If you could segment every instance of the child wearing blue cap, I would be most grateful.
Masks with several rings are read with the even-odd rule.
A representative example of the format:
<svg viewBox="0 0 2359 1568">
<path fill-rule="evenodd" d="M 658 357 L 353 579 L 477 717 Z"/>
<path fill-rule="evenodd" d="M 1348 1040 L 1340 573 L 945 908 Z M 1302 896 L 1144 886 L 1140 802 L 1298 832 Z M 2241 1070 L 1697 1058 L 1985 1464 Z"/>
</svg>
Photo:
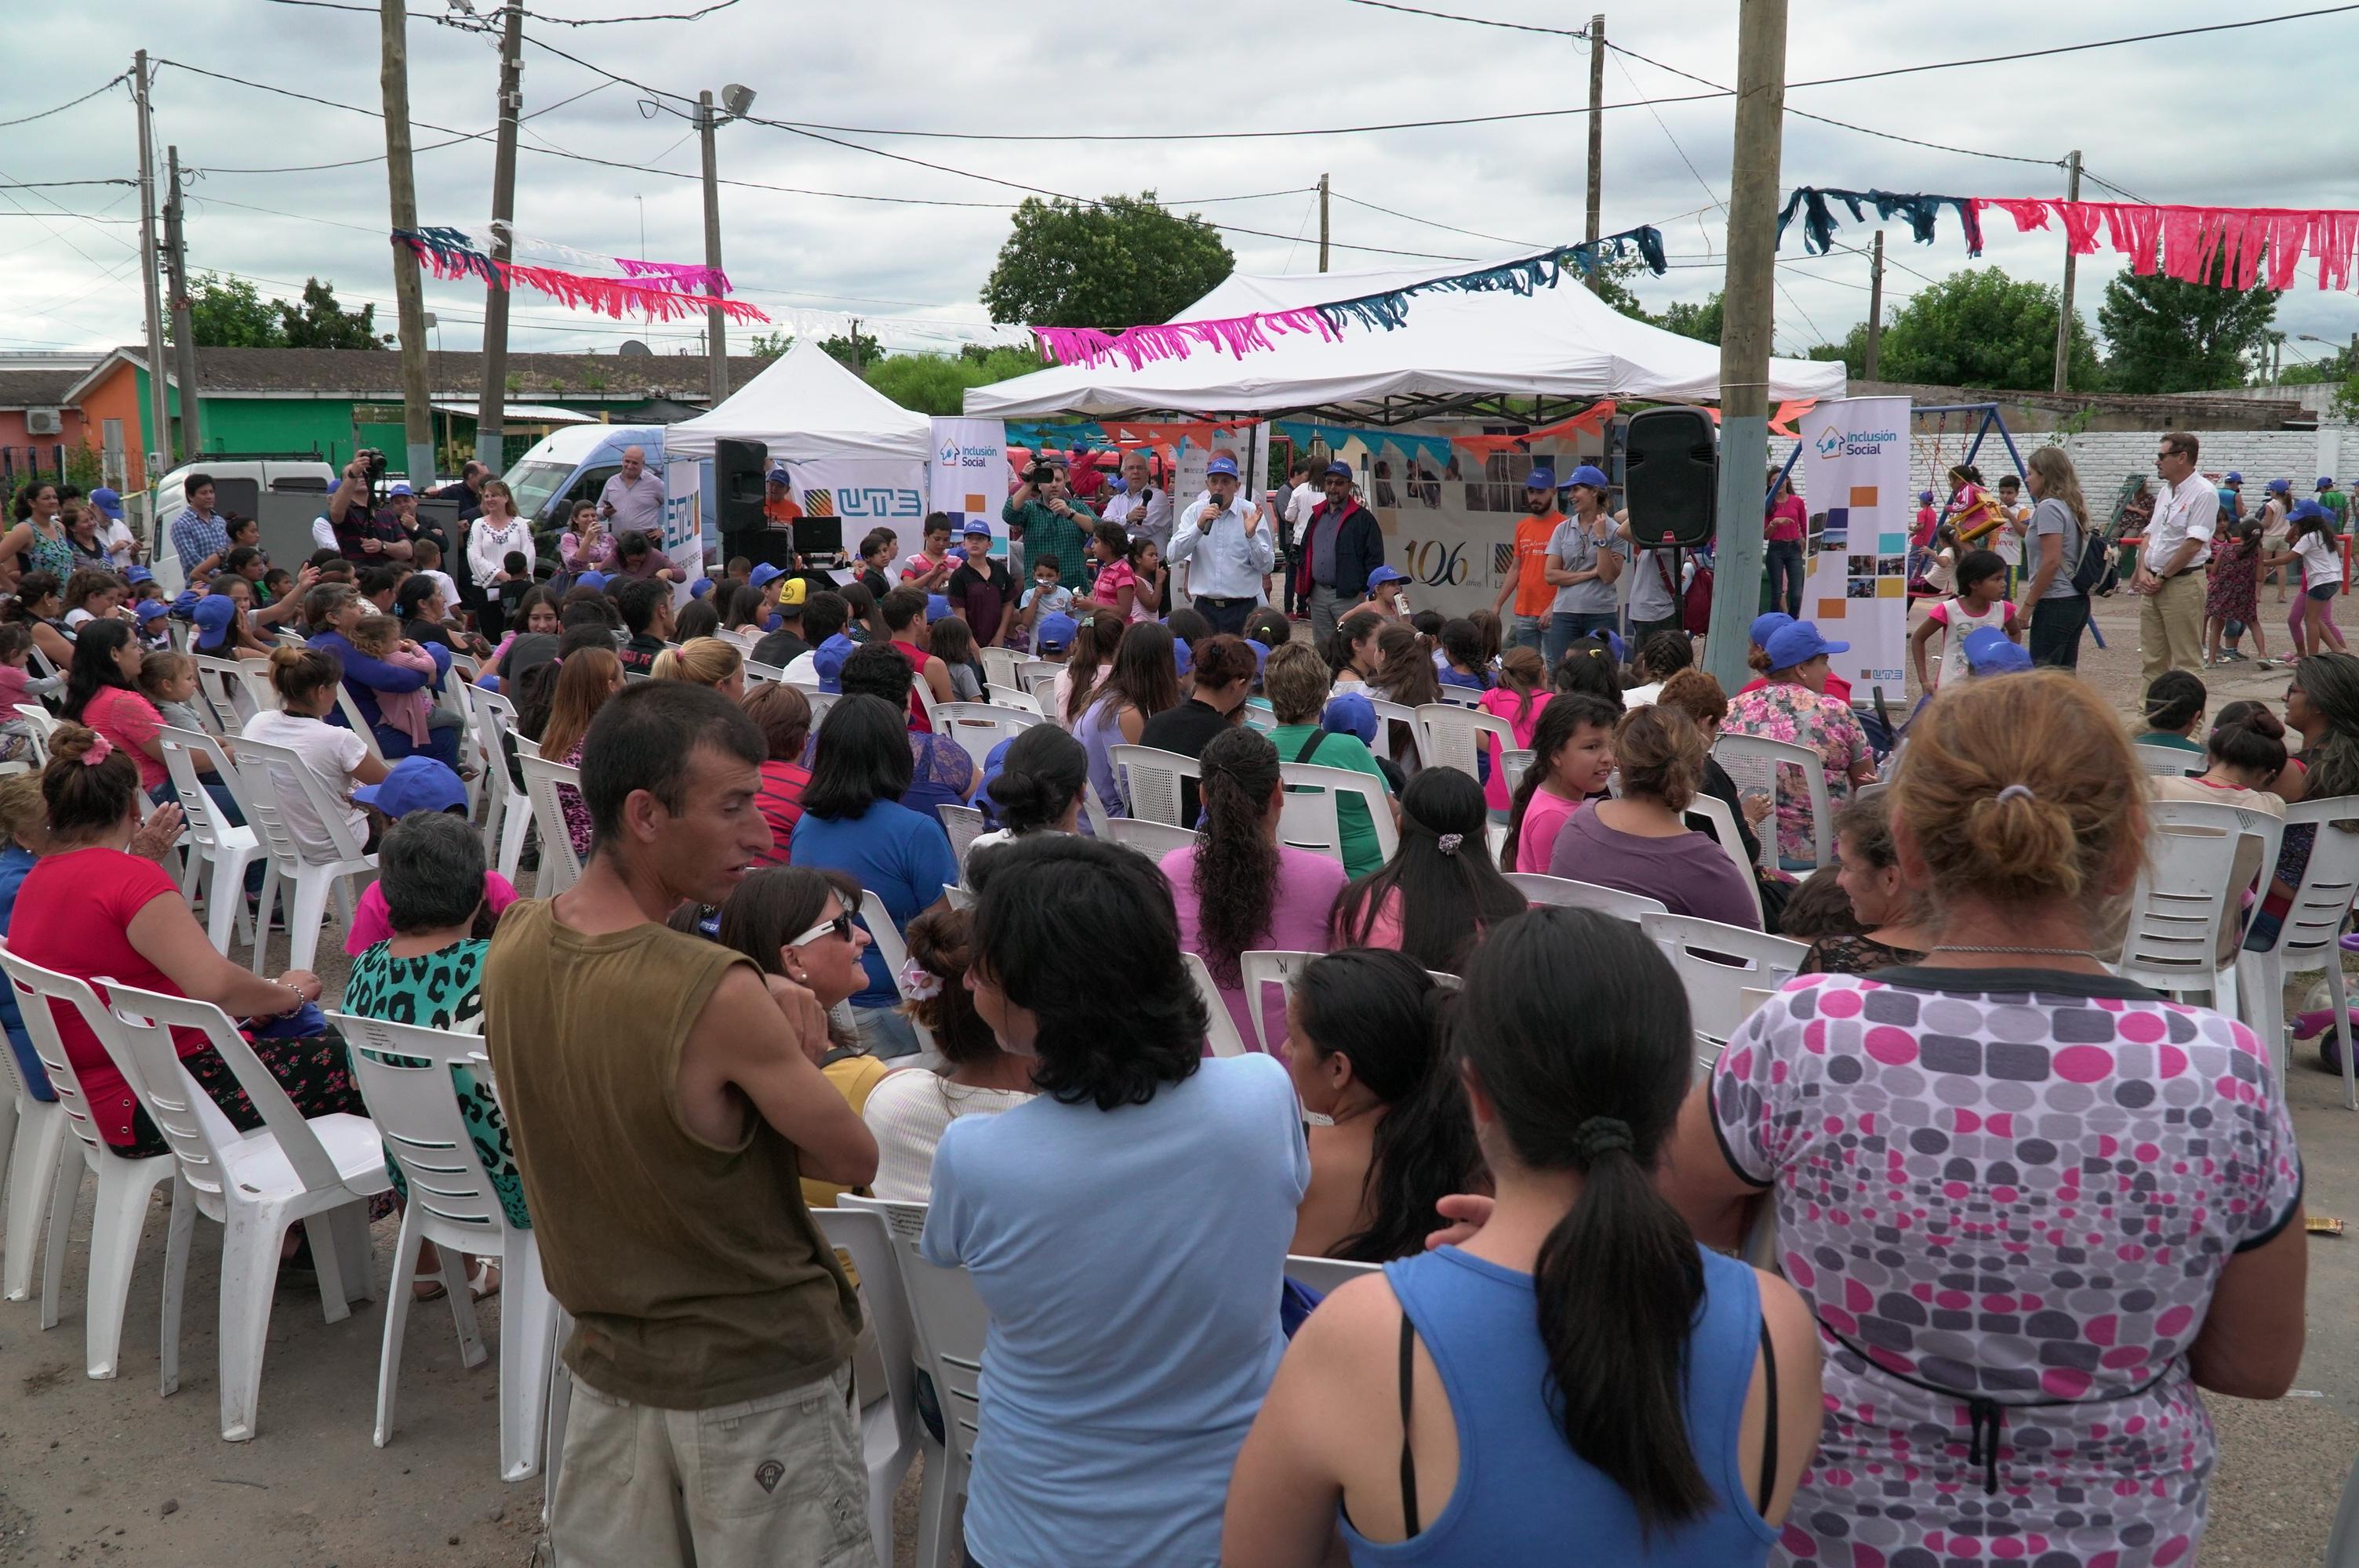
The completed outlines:
<svg viewBox="0 0 2359 1568">
<path fill-rule="evenodd" d="M 2296 658 L 2324 651 L 2330 639 L 2338 651 L 2343 643 L 2331 618 L 2332 602 L 2342 589 L 2342 567 L 2332 517 L 2316 501 L 2303 501 L 2288 514 L 2287 548 L 2266 556 L 2264 565 L 2277 567 L 2299 561 L 2304 587 L 2300 613 L 2294 625 Z"/>
</svg>

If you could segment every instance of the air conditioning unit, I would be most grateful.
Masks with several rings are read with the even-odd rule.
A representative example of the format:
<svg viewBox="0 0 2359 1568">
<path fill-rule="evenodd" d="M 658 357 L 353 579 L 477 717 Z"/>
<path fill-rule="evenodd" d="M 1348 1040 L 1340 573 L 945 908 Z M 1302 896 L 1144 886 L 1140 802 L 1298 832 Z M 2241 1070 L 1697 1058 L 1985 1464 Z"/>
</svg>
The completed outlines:
<svg viewBox="0 0 2359 1568">
<path fill-rule="evenodd" d="M 62 430 L 61 412 L 57 407 L 29 408 L 25 412 L 27 433 L 35 436 L 60 436 Z"/>
</svg>

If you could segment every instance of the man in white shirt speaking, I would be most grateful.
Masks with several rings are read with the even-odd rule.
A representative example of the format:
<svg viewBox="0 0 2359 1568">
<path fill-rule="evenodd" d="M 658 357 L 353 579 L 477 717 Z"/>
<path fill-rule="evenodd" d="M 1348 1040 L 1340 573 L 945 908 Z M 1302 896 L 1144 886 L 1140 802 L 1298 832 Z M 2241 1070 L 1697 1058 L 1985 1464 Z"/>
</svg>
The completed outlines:
<svg viewBox="0 0 2359 1568">
<path fill-rule="evenodd" d="M 1232 457 L 1215 455 L 1207 465 L 1206 493 L 1184 511 L 1172 535 L 1167 559 L 1171 565 L 1189 564 L 1189 587 L 1194 607 L 1206 617 L 1215 633 L 1242 634 L 1246 619 L 1260 600 L 1263 577 L 1273 569 L 1275 524 L 1254 503 L 1241 495 L 1237 464 Z"/>
<path fill-rule="evenodd" d="M 2149 684 L 2169 668 L 2201 674 L 2205 589 L 2203 568 L 2209 559 L 2219 503 L 2216 489 L 2195 470 L 2200 442 L 2190 432 L 2170 431 L 2161 437 L 2155 466 L 2166 488 L 2157 502 L 2139 562 L 2128 587 L 2142 598 L 2140 626 L 2143 683 Z"/>
<path fill-rule="evenodd" d="M 1159 553 L 1168 550 L 1173 529 L 1173 502 L 1169 491 L 1153 485 L 1147 454 L 1139 449 L 1125 453 L 1119 467 L 1125 491 L 1105 502 L 1099 514 L 1104 520 L 1123 524 L 1132 538 L 1146 537 L 1154 541 Z"/>
</svg>

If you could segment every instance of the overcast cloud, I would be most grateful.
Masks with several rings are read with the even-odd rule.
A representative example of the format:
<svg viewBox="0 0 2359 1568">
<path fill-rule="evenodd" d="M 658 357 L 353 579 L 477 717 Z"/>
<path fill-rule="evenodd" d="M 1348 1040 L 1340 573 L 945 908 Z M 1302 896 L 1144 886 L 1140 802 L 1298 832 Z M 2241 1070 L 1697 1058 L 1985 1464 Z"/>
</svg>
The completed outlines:
<svg viewBox="0 0 2359 1568">
<path fill-rule="evenodd" d="M 747 0 L 701 20 L 573 27 L 530 20 L 527 38 L 677 94 L 740 81 L 758 92 L 756 114 L 848 126 L 1009 132 L 1180 132 L 1339 125 L 1582 105 L 1589 61 L 1582 43 L 1321 0 L 1216 0 L 1149 7 L 970 0 L 876 0 L 856 5 Z M 2359 126 L 2342 84 L 2359 75 L 2359 12 L 2185 39 L 1792 92 L 1788 106 L 1923 140 L 2049 160 L 2078 146 L 2093 173 L 2153 202 L 2359 208 Z M 1586 119 L 1568 117 L 1299 139 L 1129 144 L 846 138 L 1023 185 L 1088 196 L 1150 189 L 1215 221 L 1297 238 L 1226 237 L 1245 272 L 1315 270 L 1316 178 L 1332 176 L 1333 270 L 1398 261 L 1344 244 L 1473 257 L 1513 249 L 1437 223 L 1539 247 L 1583 234 Z M 744 294 L 790 330 L 833 332 L 853 313 L 891 348 L 935 351 L 993 335 L 977 297 L 1021 192 L 744 123 L 720 131 L 722 175 L 818 190 L 995 205 L 914 206 L 723 188 L 724 263 Z M 292 297 L 312 274 L 393 318 L 384 163 L 304 173 L 232 173 L 381 155 L 379 121 L 163 67 L 156 85 L 156 137 L 203 173 L 189 190 L 190 265 L 252 277 L 266 295 Z M 15 16 L 0 121 L 47 109 L 127 68 L 133 50 L 375 111 L 379 105 L 375 16 L 250 0 L 114 0 Z M 689 122 L 528 41 L 524 82 L 526 114 L 595 89 L 526 124 L 516 204 L 520 232 L 603 254 L 701 260 L 698 183 L 565 160 L 548 147 L 694 176 L 699 154 Z M 1788 53 L 1791 81 L 2302 10 L 2299 0 L 1897 3 L 1892 0 L 1794 0 Z M 142 337 L 135 191 L 96 186 L 0 192 L 0 348 L 103 348 Z M 1659 223 L 1678 267 L 1638 287 L 1650 308 L 1718 289 L 1734 107 L 1722 99 L 1609 112 L 1604 129 L 1604 230 Z M 1788 116 L 1781 182 L 1989 195 L 2062 195 L 2061 169 L 1936 151 Z M 411 104 L 420 147 L 494 124 L 497 60 L 492 39 L 437 24 L 447 0 L 410 0 Z M 137 136 L 126 87 L 0 135 L 0 182 L 133 178 Z M 1606 16 L 1610 38 L 1722 83 L 1734 79 L 1734 0 L 1662 0 Z M 1864 257 L 1805 258 L 1790 232 L 1779 270 L 1778 351 L 1839 340 L 1866 311 Z M 607 351 L 635 335 L 667 351 L 695 345 L 692 326 L 621 324 L 520 292 L 514 347 Z M 489 138 L 416 156 L 421 222 L 465 226 L 489 215 Z M 1951 216 L 1930 247 L 1887 224 L 1887 302 L 1968 264 Z M 2319 291 L 2308 266 L 2278 324 L 2340 343 L 2359 329 L 2359 296 Z M 1984 262 L 2051 284 L 2060 277 L 2061 237 L 2017 234 L 1999 218 Z M 482 289 L 428 280 L 442 348 L 479 346 Z M 1429 0 L 1433 8 L 1566 27 L 1586 16 L 1531 0 Z M 1607 103 L 1701 90 L 1617 55 L 1606 68 Z M 703 0 L 529 0 L 567 18 L 692 9 Z M 2084 259 L 2078 301 L 2091 320 L 2115 257 Z M 2288 362 L 2322 351 L 2289 341 Z"/>
</svg>

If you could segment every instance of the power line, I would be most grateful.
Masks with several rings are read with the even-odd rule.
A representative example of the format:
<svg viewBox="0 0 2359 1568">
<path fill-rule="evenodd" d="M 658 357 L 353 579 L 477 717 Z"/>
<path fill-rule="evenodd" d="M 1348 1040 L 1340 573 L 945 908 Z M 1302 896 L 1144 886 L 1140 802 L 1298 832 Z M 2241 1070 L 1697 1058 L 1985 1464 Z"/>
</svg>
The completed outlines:
<svg viewBox="0 0 2359 1568">
<path fill-rule="evenodd" d="M 125 71 L 68 103 L 32 114 L 0 122 L 0 128 L 6 128 L 29 123 L 64 112 L 104 92 L 128 79 L 130 72 Z"/>
<path fill-rule="evenodd" d="M 2140 205 L 2154 205 L 2146 200 L 2093 173 L 2084 164 L 2082 170 L 2083 177 L 2097 185 Z"/>
<path fill-rule="evenodd" d="M 1330 194 L 1335 200 L 1424 226 L 1531 250 L 1542 248 L 1538 243 L 1512 239 L 1427 220 L 1350 197 L 1331 188 Z"/>
<path fill-rule="evenodd" d="M 69 179 L 34 182 L 11 182 L 0 183 L 0 189 L 40 189 L 72 187 L 103 186 L 135 187 L 138 183 L 131 178 L 106 178 Z"/>
<path fill-rule="evenodd" d="M 361 157 L 315 165 L 254 168 L 194 167 L 182 170 L 186 175 L 269 175 L 324 171 L 383 162 L 386 154 L 379 152 Z M 612 79 L 601 81 L 589 88 L 520 117 L 519 124 L 533 120 L 616 84 Z M 461 133 L 449 140 L 414 146 L 413 154 L 439 150 L 468 142 L 492 139 L 496 132 L 488 130 L 482 133 Z"/>
<path fill-rule="evenodd" d="M 528 11 L 523 13 L 527 18 L 546 23 L 577 27 L 652 21 L 693 21 L 737 4 L 739 0 L 718 0 L 693 12 L 598 18 L 569 18 Z M 377 7 L 346 3 L 342 0 L 271 0 L 271 3 L 310 8 L 319 8 L 375 16 L 381 15 Z M 472 31 L 489 31 L 488 19 L 470 20 L 455 14 L 438 16 L 405 12 L 407 16 L 421 21 L 451 26 Z"/>
<path fill-rule="evenodd" d="M 1349 0 L 1350 3 L 1397 12 L 1512 30 L 1585 39 L 1588 36 L 1585 29 L 1562 29 L 1482 17 L 1439 12 L 1395 3 L 1390 0 Z"/>
</svg>

